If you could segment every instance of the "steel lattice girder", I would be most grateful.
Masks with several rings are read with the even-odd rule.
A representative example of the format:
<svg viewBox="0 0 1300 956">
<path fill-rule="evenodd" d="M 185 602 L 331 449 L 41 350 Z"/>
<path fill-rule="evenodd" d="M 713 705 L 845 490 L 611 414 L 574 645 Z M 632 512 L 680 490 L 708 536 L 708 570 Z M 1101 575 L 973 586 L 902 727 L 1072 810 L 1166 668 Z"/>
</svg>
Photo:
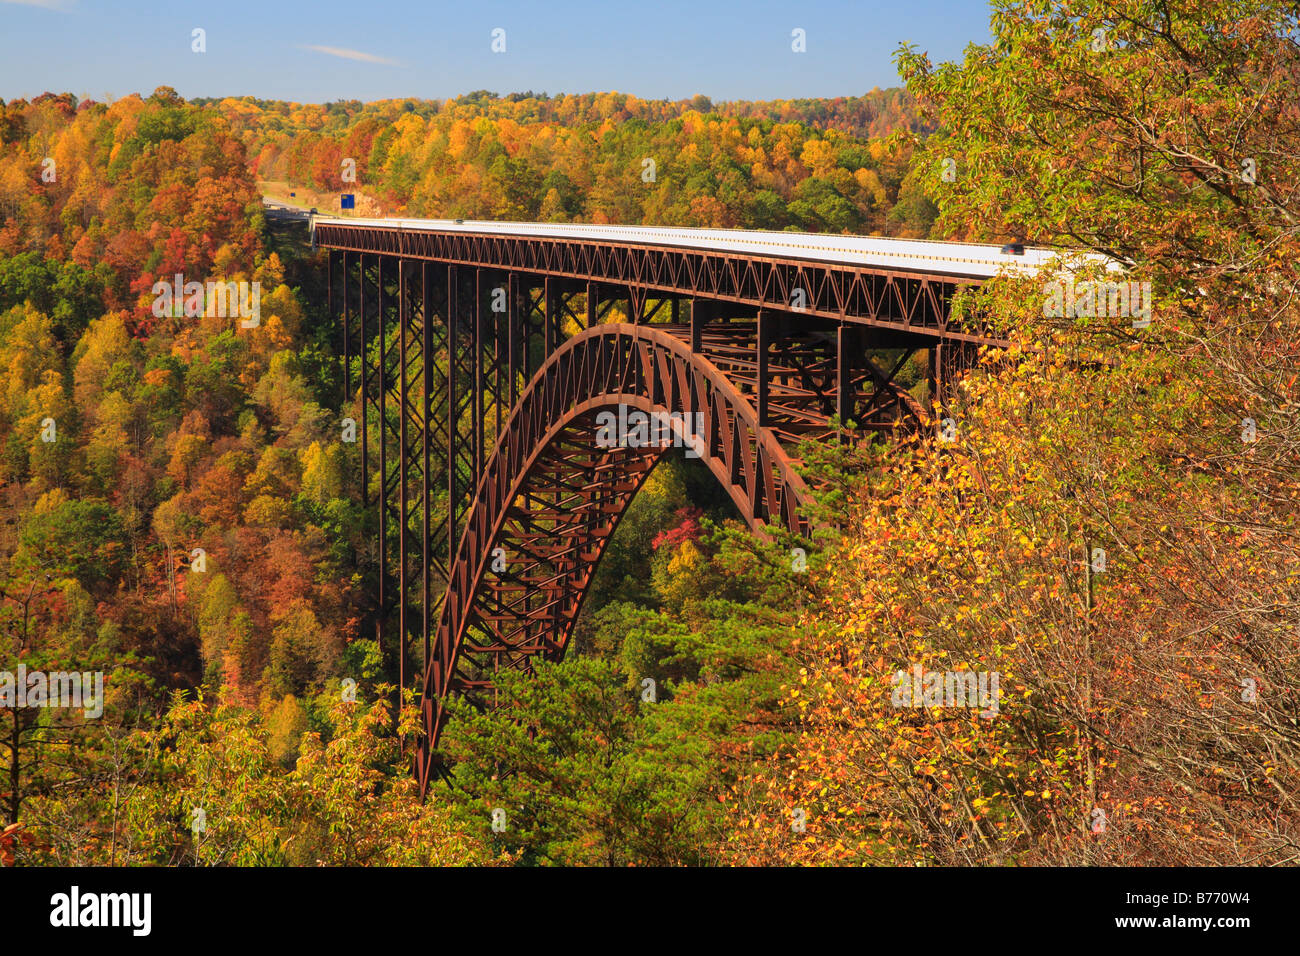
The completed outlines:
<svg viewBox="0 0 1300 956">
<path fill-rule="evenodd" d="M 795 289 L 802 289 L 808 302 L 799 315 L 853 322 L 973 342 L 994 341 L 988 334 L 949 326 L 950 301 L 959 288 L 980 284 L 980 280 L 946 275 L 867 268 L 789 258 L 774 258 L 718 251 L 570 239 L 405 231 L 397 227 L 321 223 L 315 228 L 318 247 L 411 258 L 616 286 L 628 289 L 635 314 L 649 295 L 699 297 L 753 307 L 790 311 Z"/>
</svg>

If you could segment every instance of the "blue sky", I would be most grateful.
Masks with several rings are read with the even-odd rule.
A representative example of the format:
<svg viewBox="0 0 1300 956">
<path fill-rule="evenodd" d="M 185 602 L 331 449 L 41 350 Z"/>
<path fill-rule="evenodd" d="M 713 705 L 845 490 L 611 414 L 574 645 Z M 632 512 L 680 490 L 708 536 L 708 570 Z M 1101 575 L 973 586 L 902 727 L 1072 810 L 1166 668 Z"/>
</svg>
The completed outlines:
<svg viewBox="0 0 1300 956">
<path fill-rule="evenodd" d="M 702 93 L 716 100 L 850 95 L 899 83 L 890 55 L 901 40 L 913 42 L 937 60 L 957 59 L 967 43 L 988 41 L 988 8 L 984 0 L 561 0 L 425 0 L 324 0 L 287 4 L 241 0 L 146 2 L 127 0 L 0 0 L 0 98 L 31 97 L 47 90 L 103 98 L 172 85 L 183 97 L 248 95 L 305 102 L 400 97 L 441 98 L 475 90 L 569 93 L 616 90 L 648 98 L 680 98 Z M 191 31 L 206 30 L 206 53 L 191 52 Z M 805 30 L 807 52 L 793 54 L 791 32 Z M 505 53 L 491 52 L 493 29 L 505 29 Z"/>
</svg>

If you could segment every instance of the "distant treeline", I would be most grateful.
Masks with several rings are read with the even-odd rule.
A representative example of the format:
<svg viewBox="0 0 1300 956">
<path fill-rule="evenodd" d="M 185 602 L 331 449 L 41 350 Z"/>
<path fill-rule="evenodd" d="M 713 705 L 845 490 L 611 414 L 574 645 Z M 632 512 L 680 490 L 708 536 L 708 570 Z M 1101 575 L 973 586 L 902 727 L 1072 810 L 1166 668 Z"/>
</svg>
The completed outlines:
<svg viewBox="0 0 1300 956">
<path fill-rule="evenodd" d="M 414 99 L 305 105 L 247 98 L 200 102 L 219 110 L 244 144 L 258 177 L 333 192 L 360 192 L 381 202 L 386 213 L 516 220 L 572 221 L 787 229 L 920 236 L 927 234 L 934 211 L 908 177 L 912 143 L 904 138 L 888 141 L 887 133 L 922 131 L 918 115 L 905 91 L 895 89 L 833 99 L 716 103 L 703 96 L 681 101 L 647 100 L 619 93 L 550 96 L 527 93 L 502 96 L 483 91 L 444 101 Z"/>
</svg>

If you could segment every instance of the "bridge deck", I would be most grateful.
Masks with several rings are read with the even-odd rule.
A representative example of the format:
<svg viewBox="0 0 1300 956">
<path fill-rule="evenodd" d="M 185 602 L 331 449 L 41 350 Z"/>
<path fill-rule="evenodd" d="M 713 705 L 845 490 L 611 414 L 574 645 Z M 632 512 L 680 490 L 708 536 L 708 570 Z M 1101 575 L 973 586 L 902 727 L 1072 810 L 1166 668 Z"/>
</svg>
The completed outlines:
<svg viewBox="0 0 1300 956">
<path fill-rule="evenodd" d="M 1005 251 L 998 245 L 853 235 L 771 231 L 663 227 L 392 218 L 314 217 L 313 225 L 385 229 L 424 233 L 564 240 L 685 249 L 719 251 L 761 258 L 796 259 L 909 273 L 914 272 L 987 280 L 1001 271 L 1035 272 L 1061 265 L 1059 250 L 1024 246 L 1022 255 Z"/>
</svg>

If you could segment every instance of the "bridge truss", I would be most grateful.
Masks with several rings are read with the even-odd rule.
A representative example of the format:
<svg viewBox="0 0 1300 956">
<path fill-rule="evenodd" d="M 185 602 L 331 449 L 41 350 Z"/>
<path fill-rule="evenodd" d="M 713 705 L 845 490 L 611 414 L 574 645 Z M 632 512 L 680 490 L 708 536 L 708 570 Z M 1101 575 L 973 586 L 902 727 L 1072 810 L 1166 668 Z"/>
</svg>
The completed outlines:
<svg viewBox="0 0 1300 956">
<path fill-rule="evenodd" d="M 315 242 L 326 249 L 329 307 L 340 331 L 344 414 L 356 421 L 363 501 L 373 516 L 377 588 L 368 619 L 382 650 L 396 665 L 400 686 L 419 688 L 424 732 L 414 758 L 422 790 L 438 770 L 436 747 L 452 694 L 487 708 L 495 703 L 494 674 L 562 657 L 600 558 L 626 508 L 666 448 L 610 446 L 598 436 L 602 413 L 633 410 L 699 424 L 699 454 L 751 526 L 807 534 L 806 488 L 796 469 L 800 441 L 844 439 L 834 419 L 877 433 L 916 429 L 928 413 L 895 379 L 909 355 L 926 350 L 932 396 L 940 395 L 986 337 L 949 325 L 950 300 L 971 279 L 873 270 L 837 264 L 685 249 L 521 237 L 448 234 L 336 223 L 317 225 Z"/>
</svg>

